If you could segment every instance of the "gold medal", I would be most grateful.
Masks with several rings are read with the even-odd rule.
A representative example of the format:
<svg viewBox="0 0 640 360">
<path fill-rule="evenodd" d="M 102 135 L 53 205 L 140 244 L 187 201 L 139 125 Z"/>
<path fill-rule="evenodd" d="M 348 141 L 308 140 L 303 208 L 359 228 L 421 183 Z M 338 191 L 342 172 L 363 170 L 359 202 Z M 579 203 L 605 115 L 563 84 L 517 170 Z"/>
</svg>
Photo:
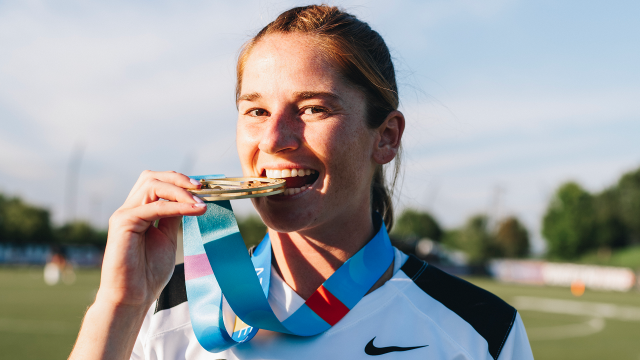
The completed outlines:
<svg viewBox="0 0 640 360">
<path fill-rule="evenodd" d="M 236 178 L 204 179 L 200 180 L 201 185 L 201 189 L 187 190 L 205 201 L 211 201 L 228 200 L 269 196 L 284 193 L 286 180 L 282 179 L 275 179 L 259 177 L 240 177 Z"/>
</svg>

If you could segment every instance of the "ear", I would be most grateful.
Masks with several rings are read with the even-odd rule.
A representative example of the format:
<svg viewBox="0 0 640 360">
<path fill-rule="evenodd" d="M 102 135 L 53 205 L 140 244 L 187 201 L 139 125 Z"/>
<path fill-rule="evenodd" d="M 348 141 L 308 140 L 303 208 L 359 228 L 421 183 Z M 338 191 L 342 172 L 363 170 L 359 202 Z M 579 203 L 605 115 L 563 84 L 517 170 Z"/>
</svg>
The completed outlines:
<svg viewBox="0 0 640 360">
<path fill-rule="evenodd" d="M 376 136 L 373 152 L 373 160 L 380 165 L 388 163 L 394 159 L 398 152 L 405 126 L 405 120 L 404 115 L 399 111 L 395 110 L 388 114 L 388 115 L 382 124 L 376 129 L 375 128 Z"/>
</svg>

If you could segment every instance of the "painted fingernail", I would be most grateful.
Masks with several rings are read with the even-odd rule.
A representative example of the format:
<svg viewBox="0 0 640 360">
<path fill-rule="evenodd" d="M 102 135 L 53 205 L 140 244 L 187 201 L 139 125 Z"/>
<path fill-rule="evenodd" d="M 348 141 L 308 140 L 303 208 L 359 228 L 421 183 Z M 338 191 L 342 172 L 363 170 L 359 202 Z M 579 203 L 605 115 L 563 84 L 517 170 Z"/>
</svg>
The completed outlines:
<svg viewBox="0 0 640 360">
<path fill-rule="evenodd" d="M 190 182 L 194 185 L 199 185 L 197 186 L 201 185 L 200 181 L 196 180 L 197 179 L 190 178 Z"/>
<path fill-rule="evenodd" d="M 192 205 L 195 207 L 200 208 L 205 208 L 206 206 L 206 204 L 204 203 L 200 204 L 202 203 L 197 203 Z"/>
<path fill-rule="evenodd" d="M 193 197 L 194 201 L 196 201 L 197 204 L 205 204 L 203 200 L 197 196 L 195 195 L 191 196 Z"/>
</svg>

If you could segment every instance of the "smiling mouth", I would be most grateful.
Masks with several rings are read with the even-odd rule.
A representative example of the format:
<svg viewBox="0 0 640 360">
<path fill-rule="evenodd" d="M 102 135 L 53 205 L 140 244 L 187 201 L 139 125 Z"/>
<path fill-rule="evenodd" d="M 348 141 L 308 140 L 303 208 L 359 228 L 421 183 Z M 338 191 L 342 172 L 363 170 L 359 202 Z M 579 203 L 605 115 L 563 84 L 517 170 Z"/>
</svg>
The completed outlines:
<svg viewBox="0 0 640 360">
<path fill-rule="evenodd" d="M 265 169 L 263 172 L 263 176 L 270 178 L 275 178 L 284 179 L 286 182 L 286 188 L 282 195 L 294 195 L 306 190 L 319 178 L 319 174 L 316 170 L 310 169 L 287 169 L 277 170 Z"/>
</svg>

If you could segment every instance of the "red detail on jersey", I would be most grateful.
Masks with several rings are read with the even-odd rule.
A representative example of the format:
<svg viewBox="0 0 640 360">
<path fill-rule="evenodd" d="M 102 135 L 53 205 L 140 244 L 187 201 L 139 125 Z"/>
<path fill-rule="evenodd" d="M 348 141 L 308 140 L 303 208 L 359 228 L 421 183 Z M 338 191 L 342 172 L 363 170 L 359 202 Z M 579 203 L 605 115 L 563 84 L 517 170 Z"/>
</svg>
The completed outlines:
<svg viewBox="0 0 640 360">
<path fill-rule="evenodd" d="M 349 312 L 349 308 L 347 307 L 337 298 L 323 286 L 321 286 L 306 300 L 305 304 L 325 321 L 332 326 L 336 324 L 341 319 Z"/>
</svg>

